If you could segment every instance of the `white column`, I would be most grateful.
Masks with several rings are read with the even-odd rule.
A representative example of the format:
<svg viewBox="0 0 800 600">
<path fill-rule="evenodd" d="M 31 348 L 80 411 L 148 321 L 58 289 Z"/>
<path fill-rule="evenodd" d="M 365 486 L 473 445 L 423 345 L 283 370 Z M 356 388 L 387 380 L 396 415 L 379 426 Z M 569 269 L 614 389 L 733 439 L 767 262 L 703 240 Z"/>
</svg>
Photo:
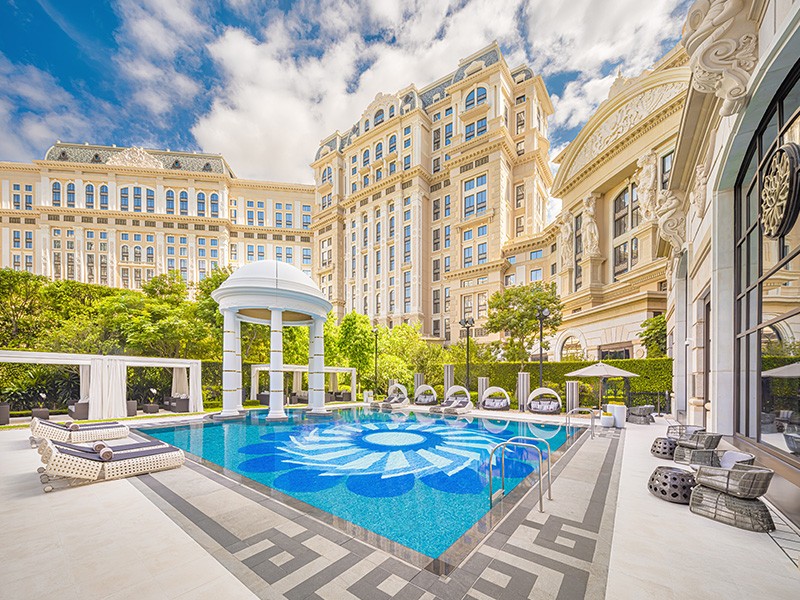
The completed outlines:
<svg viewBox="0 0 800 600">
<path fill-rule="evenodd" d="M 241 403 L 241 366 L 239 350 L 237 347 L 238 339 L 236 332 L 238 328 L 238 320 L 234 311 L 230 310 L 223 310 L 224 323 L 223 328 L 223 370 L 222 377 L 223 405 L 222 416 L 238 416 Z"/>
<path fill-rule="evenodd" d="M 237 395 L 237 410 L 242 411 L 244 410 L 243 403 L 241 369 L 242 360 L 241 345 L 241 322 L 237 317 L 234 322 L 235 347 L 236 355 L 236 362 L 239 373 L 237 381 L 238 390 Z"/>
<path fill-rule="evenodd" d="M 323 413 L 327 412 L 325 408 L 324 395 L 324 318 L 314 318 L 310 330 L 309 373 L 309 408 L 312 413 Z"/>
<path fill-rule="evenodd" d="M 283 335 L 282 310 L 271 309 L 270 326 L 271 331 L 270 348 L 270 374 L 269 378 L 270 394 L 268 420 L 286 420 L 287 416 L 284 410 L 283 377 Z"/>
</svg>

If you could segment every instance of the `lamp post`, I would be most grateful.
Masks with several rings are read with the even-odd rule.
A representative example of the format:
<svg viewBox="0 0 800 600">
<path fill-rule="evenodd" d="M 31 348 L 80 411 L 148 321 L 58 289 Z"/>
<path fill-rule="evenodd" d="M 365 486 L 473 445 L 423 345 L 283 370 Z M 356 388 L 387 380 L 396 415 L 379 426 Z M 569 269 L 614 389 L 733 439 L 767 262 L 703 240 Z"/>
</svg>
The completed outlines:
<svg viewBox="0 0 800 600">
<path fill-rule="evenodd" d="M 466 347 L 466 387 L 469 392 L 470 390 L 470 329 L 474 326 L 475 322 L 473 318 L 462 318 L 459 323 L 462 327 L 466 329 L 467 334 L 466 336 L 467 340 Z"/>
<path fill-rule="evenodd" d="M 534 310 L 534 316 L 538 319 L 539 323 L 539 387 L 543 387 L 543 359 L 542 355 L 543 351 L 543 323 L 551 314 L 548 308 Z"/>
<path fill-rule="evenodd" d="M 378 339 L 379 331 L 377 325 L 372 330 L 375 337 L 374 350 L 374 375 L 375 381 L 374 385 L 376 393 L 378 390 Z"/>
</svg>

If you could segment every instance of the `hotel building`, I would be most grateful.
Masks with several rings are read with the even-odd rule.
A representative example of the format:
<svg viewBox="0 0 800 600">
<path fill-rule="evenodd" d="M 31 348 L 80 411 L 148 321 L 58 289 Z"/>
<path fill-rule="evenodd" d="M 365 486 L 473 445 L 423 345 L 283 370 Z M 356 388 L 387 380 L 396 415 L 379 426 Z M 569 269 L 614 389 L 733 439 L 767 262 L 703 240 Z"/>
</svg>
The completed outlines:
<svg viewBox="0 0 800 600">
<path fill-rule="evenodd" d="M 274 183 L 237 178 L 225 160 L 219 155 L 58 143 L 48 150 L 44 159 L 28 164 L 0 162 L 0 267 L 24 270 L 48 277 L 136 289 L 156 275 L 176 270 L 190 283 L 201 281 L 212 269 L 271 258 L 293 263 L 311 275 L 312 261 L 311 226 L 314 192 L 313 186 Z"/>
</svg>

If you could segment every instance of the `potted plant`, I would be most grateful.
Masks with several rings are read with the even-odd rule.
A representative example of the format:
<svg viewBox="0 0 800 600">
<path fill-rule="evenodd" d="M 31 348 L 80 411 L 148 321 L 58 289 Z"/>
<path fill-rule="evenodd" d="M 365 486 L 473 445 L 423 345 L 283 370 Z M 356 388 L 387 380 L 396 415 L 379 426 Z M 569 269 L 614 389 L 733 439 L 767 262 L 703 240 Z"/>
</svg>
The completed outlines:
<svg viewBox="0 0 800 600">
<path fill-rule="evenodd" d="M 615 421 L 613 414 L 610 412 L 602 412 L 600 419 L 600 425 L 603 427 L 614 427 Z"/>
<path fill-rule="evenodd" d="M 31 413 L 32 418 L 37 418 L 43 420 L 49 420 L 49 409 L 45 405 L 47 396 L 45 392 L 39 393 L 40 400 L 36 401 L 37 406 L 36 408 L 32 408 Z"/>
<path fill-rule="evenodd" d="M 627 414 L 627 408 L 624 402 L 616 401 L 612 401 L 607 404 L 608 411 L 611 412 L 614 418 L 616 428 L 624 428 L 625 426 Z"/>
<path fill-rule="evenodd" d="M 157 390 L 150 388 L 151 396 L 147 398 L 147 403 L 143 407 L 143 412 L 150 414 L 154 414 L 159 412 L 159 407 L 156 401 Z"/>
</svg>

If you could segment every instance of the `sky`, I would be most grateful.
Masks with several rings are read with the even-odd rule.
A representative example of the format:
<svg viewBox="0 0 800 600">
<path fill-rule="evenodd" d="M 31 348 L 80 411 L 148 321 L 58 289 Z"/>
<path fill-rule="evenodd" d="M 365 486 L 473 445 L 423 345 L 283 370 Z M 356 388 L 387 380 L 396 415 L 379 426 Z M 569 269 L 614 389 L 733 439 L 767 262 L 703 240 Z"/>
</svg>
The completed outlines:
<svg viewBox="0 0 800 600">
<path fill-rule="evenodd" d="M 421 88 L 457 68 L 459 60 L 497 40 L 511 68 L 524 63 L 543 76 L 555 108 L 550 127 L 553 155 L 572 139 L 606 95 L 618 72 L 628 77 L 641 74 L 677 43 L 690 0 L 298 0 L 0 0 L 0 160 L 25 161 L 40 159 L 56 140 L 72 142 L 221 153 L 239 177 L 303 183 L 312 183 L 311 163 L 321 140 L 336 130 L 347 131 L 378 93 L 393 93 L 412 83 Z"/>
</svg>

